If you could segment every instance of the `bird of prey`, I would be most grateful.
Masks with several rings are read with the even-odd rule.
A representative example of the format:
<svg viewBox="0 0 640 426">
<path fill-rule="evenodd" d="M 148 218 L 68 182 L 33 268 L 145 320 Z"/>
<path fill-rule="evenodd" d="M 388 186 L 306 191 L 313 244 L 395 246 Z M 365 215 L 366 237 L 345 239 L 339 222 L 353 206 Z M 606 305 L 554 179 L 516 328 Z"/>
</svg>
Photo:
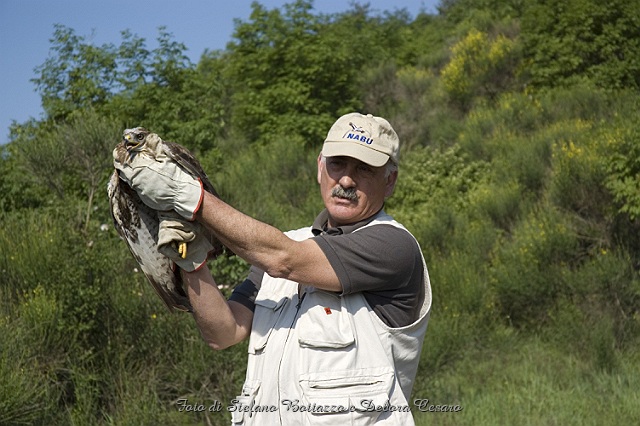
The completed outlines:
<svg viewBox="0 0 640 426">
<path fill-rule="evenodd" d="M 157 211 L 144 204 L 138 195 L 120 176 L 116 169 L 108 182 L 108 193 L 113 221 L 117 232 L 127 244 L 133 256 L 140 266 L 146 277 L 170 311 L 177 309 L 183 311 L 191 311 L 191 305 L 183 285 L 179 269 L 170 259 L 159 252 L 157 247 L 160 222 Z M 155 159 L 157 155 L 165 155 L 193 176 L 200 179 L 205 190 L 217 196 L 218 195 L 198 161 L 186 148 L 176 143 L 164 141 L 156 134 L 142 127 L 124 130 L 122 141 L 115 148 L 113 153 L 114 159 L 122 164 L 127 164 L 136 156 L 146 156 Z M 203 227 L 200 227 L 213 247 L 210 258 L 222 254 L 225 248 L 216 238 Z M 188 248 L 181 244 L 179 251 L 186 254 Z"/>
</svg>

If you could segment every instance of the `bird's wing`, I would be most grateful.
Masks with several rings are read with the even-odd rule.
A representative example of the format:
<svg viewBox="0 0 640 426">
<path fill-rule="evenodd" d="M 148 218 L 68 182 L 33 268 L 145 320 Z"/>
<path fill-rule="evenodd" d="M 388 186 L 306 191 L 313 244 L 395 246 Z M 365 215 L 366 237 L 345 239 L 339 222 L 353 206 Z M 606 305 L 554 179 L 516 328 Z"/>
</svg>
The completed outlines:
<svg viewBox="0 0 640 426">
<path fill-rule="evenodd" d="M 199 162 L 195 157 L 188 149 L 181 145 L 170 141 L 163 141 L 163 150 L 165 154 L 182 167 L 193 176 L 200 178 L 206 191 L 211 193 L 219 198 L 218 194 L 213 185 L 210 181 L 206 173 Z"/>
<path fill-rule="evenodd" d="M 113 221 L 117 232 L 126 243 L 136 261 L 137 261 L 146 277 L 170 311 L 177 309 L 184 311 L 192 311 L 189 299 L 184 289 L 180 272 L 167 257 L 160 253 L 157 249 L 159 222 L 157 212 L 144 204 L 134 190 L 119 177 L 117 170 L 111 176 L 108 186 L 108 193 Z"/>
</svg>

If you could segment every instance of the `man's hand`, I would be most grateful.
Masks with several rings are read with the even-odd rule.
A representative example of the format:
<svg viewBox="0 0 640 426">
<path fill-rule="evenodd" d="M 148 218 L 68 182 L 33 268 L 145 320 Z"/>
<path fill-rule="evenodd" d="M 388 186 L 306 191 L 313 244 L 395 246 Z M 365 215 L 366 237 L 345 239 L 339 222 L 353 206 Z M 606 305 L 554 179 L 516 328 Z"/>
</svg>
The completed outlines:
<svg viewBox="0 0 640 426">
<path fill-rule="evenodd" d="M 204 234 L 200 225 L 196 222 L 190 222 L 185 220 L 173 212 L 159 212 L 158 216 L 159 220 L 158 243 L 157 242 L 158 251 L 168 257 L 179 267 L 188 272 L 192 272 L 199 269 L 207 260 L 209 252 L 213 250 L 213 247 Z"/>
<path fill-rule="evenodd" d="M 189 221 L 194 220 L 197 211 L 201 204 L 204 190 L 201 181 L 184 171 L 178 164 L 166 157 L 159 157 L 155 160 L 141 155 L 135 155 L 129 164 L 122 164 L 116 160 L 113 165 L 119 172 L 120 177 L 130 185 L 138 194 L 143 202 L 153 209 L 161 211 L 173 210 Z"/>
</svg>

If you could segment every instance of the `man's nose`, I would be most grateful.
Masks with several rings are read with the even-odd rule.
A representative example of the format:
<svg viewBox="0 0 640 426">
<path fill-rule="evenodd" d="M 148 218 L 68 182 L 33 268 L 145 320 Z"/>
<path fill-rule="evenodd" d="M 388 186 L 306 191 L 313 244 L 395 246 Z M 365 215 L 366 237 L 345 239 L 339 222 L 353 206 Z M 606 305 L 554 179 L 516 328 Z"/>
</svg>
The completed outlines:
<svg viewBox="0 0 640 426">
<path fill-rule="evenodd" d="M 350 173 L 344 173 L 341 177 L 339 181 L 338 181 L 341 186 L 346 189 L 351 188 L 356 186 L 356 182 L 355 181 Z"/>
</svg>

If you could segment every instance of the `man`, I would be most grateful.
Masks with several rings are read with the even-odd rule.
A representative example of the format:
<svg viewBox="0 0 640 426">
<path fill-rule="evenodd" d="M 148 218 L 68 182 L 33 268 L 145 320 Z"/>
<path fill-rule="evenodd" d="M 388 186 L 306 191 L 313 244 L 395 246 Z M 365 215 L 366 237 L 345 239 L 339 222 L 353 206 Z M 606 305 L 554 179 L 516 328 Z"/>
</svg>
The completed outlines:
<svg viewBox="0 0 640 426">
<path fill-rule="evenodd" d="M 243 214 L 204 190 L 199 183 L 170 162 L 155 168 L 116 165 L 145 202 L 161 210 L 175 210 L 189 220 L 195 219 L 215 233 L 221 242 L 252 265 L 248 279 L 237 287 L 227 302 L 206 266 L 192 272 L 182 272 L 193 309 L 193 315 L 205 341 L 215 350 L 224 349 L 249 337 L 247 377 L 240 396 L 233 402 L 233 424 L 286 425 L 317 424 L 413 424 L 409 402 L 431 306 L 431 292 L 427 269 L 418 244 L 412 235 L 383 211 L 384 200 L 393 193 L 398 174 L 399 140 L 391 125 L 382 118 L 352 112 L 339 118 L 329 131 L 318 160 L 318 181 L 325 207 L 312 226 L 285 233 Z"/>
</svg>

